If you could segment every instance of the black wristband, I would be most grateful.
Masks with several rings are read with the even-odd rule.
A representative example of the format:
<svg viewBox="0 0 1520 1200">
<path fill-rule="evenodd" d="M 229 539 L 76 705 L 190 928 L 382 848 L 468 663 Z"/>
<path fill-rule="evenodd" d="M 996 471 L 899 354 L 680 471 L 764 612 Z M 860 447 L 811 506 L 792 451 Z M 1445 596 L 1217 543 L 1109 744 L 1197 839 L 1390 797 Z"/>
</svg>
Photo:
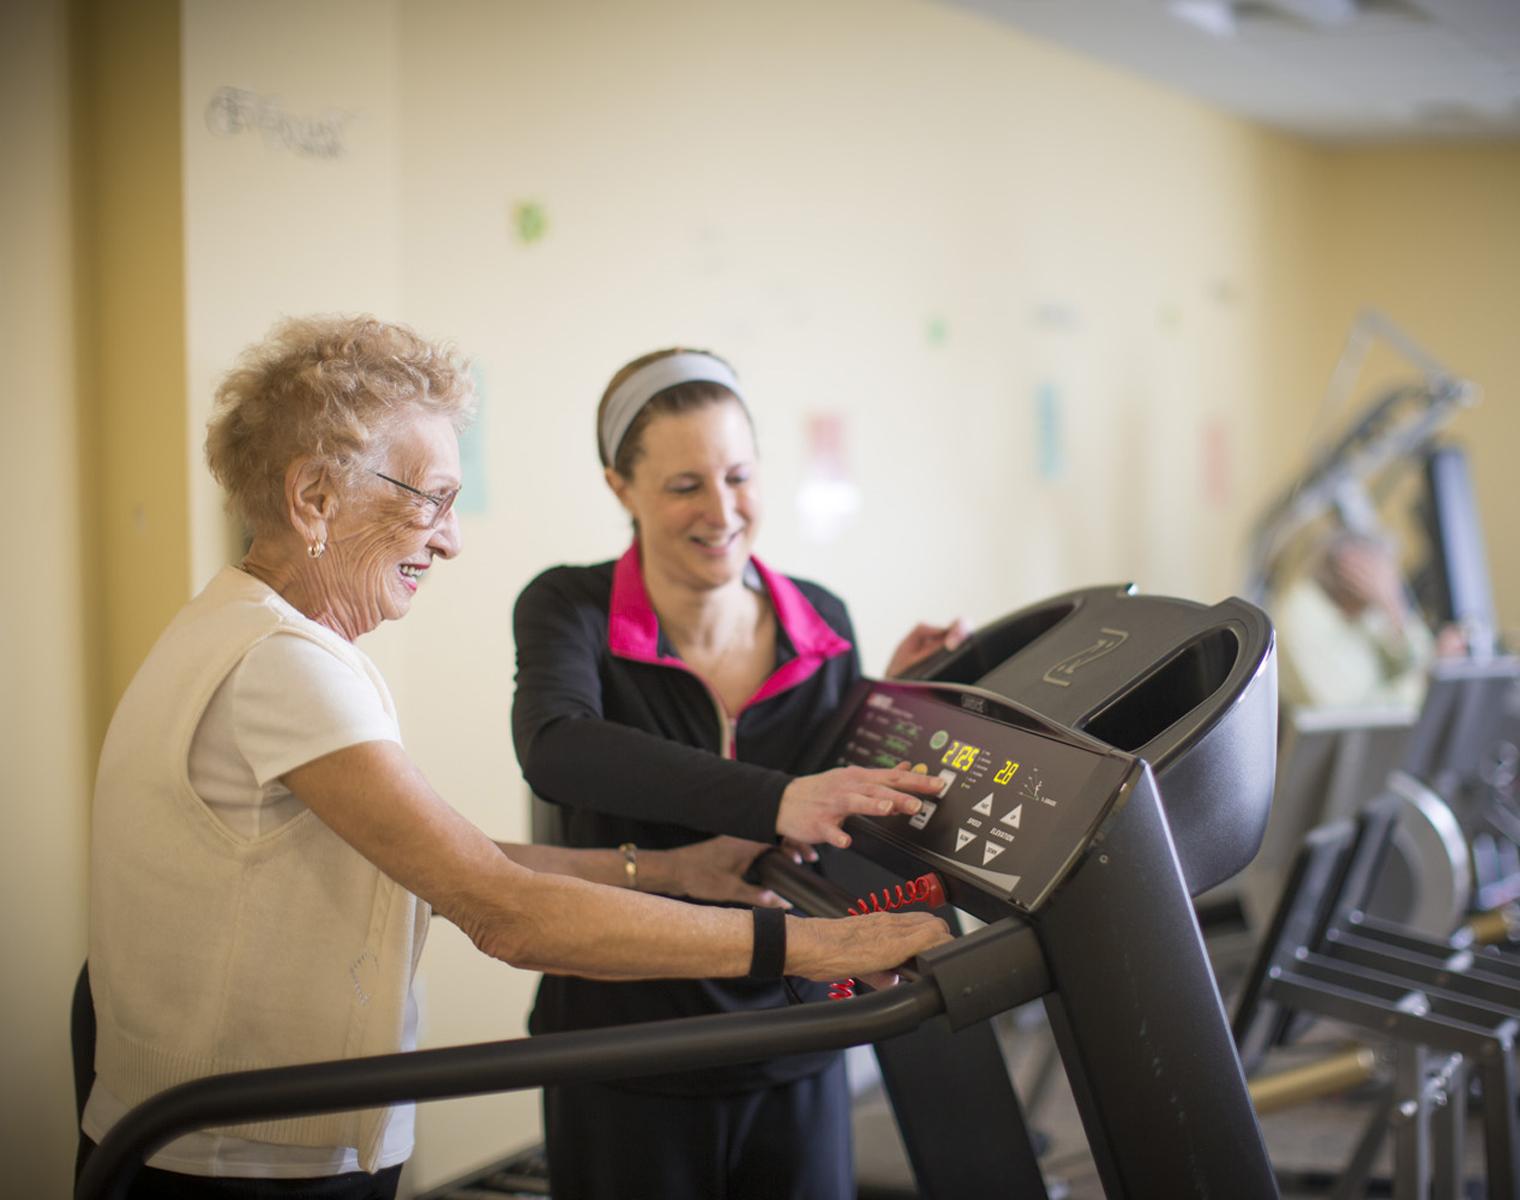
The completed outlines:
<svg viewBox="0 0 1520 1200">
<path fill-rule="evenodd" d="M 757 907 L 753 909 L 753 950 L 748 978 L 756 980 L 775 980 L 783 977 L 786 957 L 786 936 L 785 911 L 779 908 Z"/>
</svg>

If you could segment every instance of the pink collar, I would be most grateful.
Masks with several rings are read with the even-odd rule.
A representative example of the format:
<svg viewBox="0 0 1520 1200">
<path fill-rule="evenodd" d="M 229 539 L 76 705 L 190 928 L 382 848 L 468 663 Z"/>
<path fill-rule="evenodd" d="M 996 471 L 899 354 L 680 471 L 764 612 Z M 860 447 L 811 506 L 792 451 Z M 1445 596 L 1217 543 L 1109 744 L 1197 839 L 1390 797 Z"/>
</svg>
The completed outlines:
<svg viewBox="0 0 1520 1200">
<path fill-rule="evenodd" d="M 769 595 L 779 625 L 796 652 L 796 657 L 780 665 L 747 702 L 745 708 L 800 684 L 817 671 L 825 661 L 852 649 L 852 643 L 835 633 L 791 580 L 770 570 L 753 556 L 751 561 Z M 609 651 L 621 658 L 691 670 L 678 656 L 660 654 L 658 619 L 645 588 L 637 542 L 614 565 L 608 624 Z"/>
</svg>

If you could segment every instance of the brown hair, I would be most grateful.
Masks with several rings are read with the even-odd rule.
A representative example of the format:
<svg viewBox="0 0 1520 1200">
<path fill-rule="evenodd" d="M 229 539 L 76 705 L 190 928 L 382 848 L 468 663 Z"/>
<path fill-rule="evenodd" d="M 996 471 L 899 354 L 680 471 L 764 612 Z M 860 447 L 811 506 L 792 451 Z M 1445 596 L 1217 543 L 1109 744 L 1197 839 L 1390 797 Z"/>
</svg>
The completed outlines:
<svg viewBox="0 0 1520 1200">
<path fill-rule="evenodd" d="M 604 467 L 610 466 L 620 475 L 628 479 L 643 453 L 643 435 L 649 424 L 659 416 L 691 411 L 726 401 L 740 402 L 748 417 L 748 411 L 734 392 L 720 383 L 696 380 L 675 384 L 656 393 L 635 416 L 615 451 L 613 461 L 608 462 L 600 437 L 604 413 L 613 394 L 633 373 L 660 359 L 682 353 L 702 353 L 727 365 L 726 360 L 708 351 L 695 351 L 681 346 L 646 354 L 627 363 L 615 373 L 604 391 L 596 413 L 598 455 Z"/>
<path fill-rule="evenodd" d="M 350 486 L 369 466 L 379 463 L 395 422 L 419 411 L 444 415 L 461 432 L 473 417 L 475 400 L 466 360 L 451 346 L 425 340 L 409 328 L 364 315 L 288 318 L 276 324 L 264 340 L 247 348 L 218 388 L 205 444 L 209 470 L 228 493 L 228 505 L 253 533 L 279 528 L 284 516 L 284 476 L 290 463 L 301 456 L 324 459 Z"/>
</svg>

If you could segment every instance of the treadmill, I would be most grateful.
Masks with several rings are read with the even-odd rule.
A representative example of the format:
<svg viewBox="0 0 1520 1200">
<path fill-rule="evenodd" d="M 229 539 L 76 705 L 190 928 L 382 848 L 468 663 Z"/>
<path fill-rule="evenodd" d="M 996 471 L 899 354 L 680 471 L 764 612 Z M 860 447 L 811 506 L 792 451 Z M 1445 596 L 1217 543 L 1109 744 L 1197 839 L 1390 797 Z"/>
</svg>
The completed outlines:
<svg viewBox="0 0 1520 1200">
<path fill-rule="evenodd" d="M 799 868 L 778 854 L 762 856 L 762 877 L 808 912 L 837 913 L 863 872 L 892 880 L 936 873 L 950 904 L 987 924 L 916 959 L 898 986 L 852 999 L 267 1070 L 201 1079 L 169 1090 L 128 1112 L 89 1158 L 75 1193 L 78 1200 L 120 1196 L 147 1155 L 182 1133 L 218 1124 L 680 1070 L 860 1044 L 874 1044 L 923 1197 L 1045 1197 L 1045 1186 L 989 1018 L 1043 997 L 1106 1195 L 1138 1198 L 1277 1197 L 1275 1181 L 1191 900 L 1249 862 L 1262 838 L 1273 786 L 1276 698 L 1272 626 L 1257 608 L 1234 598 L 1211 607 L 1110 586 L 1069 593 L 999 620 L 902 680 L 862 682 L 813 750 L 818 764 L 907 762 L 945 780 L 939 799 L 912 816 L 851 818 L 852 852 L 829 857 L 826 875 Z"/>
</svg>

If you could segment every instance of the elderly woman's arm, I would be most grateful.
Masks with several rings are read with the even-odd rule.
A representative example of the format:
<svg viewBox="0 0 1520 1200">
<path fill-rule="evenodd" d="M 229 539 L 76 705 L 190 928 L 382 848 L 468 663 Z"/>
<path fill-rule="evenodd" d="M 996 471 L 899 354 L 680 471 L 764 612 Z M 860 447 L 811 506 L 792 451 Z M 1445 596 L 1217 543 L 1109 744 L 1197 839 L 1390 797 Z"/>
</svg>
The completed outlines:
<svg viewBox="0 0 1520 1200">
<path fill-rule="evenodd" d="M 335 832 L 378 867 L 462 929 L 483 952 L 523 969 L 607 979 L 735 977 L 747 973 L 752 949 L 752 918 L 743 910 L 701 907 L 523 867 L 435 793 L 398 743 L 372 740 L 331 753 L 287 773 L 282 781 Z M 876 914 L 836 921 L 788 919 L 786 973 L 821 980 L 889 969 L 949 937 L 943 923 L 925 914 Z"/>
</svg>

